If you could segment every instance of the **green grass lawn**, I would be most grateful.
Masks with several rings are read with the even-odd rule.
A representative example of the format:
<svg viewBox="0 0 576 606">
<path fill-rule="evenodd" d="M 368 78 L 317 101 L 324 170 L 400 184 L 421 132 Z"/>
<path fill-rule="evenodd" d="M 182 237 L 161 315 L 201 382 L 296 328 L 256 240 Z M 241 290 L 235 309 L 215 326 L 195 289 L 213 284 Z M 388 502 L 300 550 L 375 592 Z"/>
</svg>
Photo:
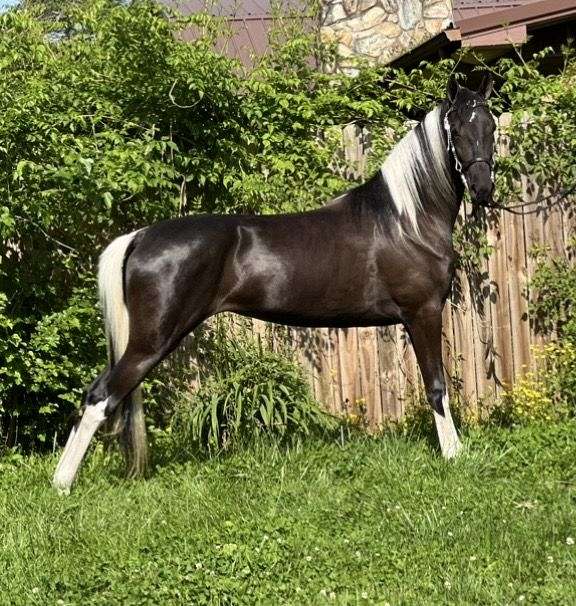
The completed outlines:
<svg viewBox="0 0 576 606">
<path fill-rule="evenodd" d="M 576 422 L 543 427 L 475 432 L 467 438 L 465 454 L 456 462 L 444 463 L 424 440 L 393 437 L 354 439 L 345 444 L 312 442 L 290 451 L 266 445 L 224 458 L 160 466 L 147 481 L 125 482 L 104 456 L 93 456 L 70 497 L 59 497 L 48 486 L 55 458 L 0 459 L 0 603 L 5 604 L 392 604 L 576 604 L 576 500 Z"/>
</svg>

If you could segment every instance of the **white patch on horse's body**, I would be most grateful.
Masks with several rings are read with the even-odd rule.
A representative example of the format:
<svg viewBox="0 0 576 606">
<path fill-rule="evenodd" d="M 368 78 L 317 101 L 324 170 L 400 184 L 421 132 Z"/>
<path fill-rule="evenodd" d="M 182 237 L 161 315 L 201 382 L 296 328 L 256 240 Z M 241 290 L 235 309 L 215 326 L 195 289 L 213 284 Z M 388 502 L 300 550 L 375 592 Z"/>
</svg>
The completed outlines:
<svg viewBox="0 0 576 606">
<path fill-rule="evenodd" d="M 474 110 L 471 115 L 469 121 L 469 123 L 472 123 L 476 116 L 476 111 Z"/>
<path fill-rule="evenodd" d="M 444 415 L 440 414 L 434 410 L 434 417 L 440 444 L 443 457 L 447 459 L 453 458 L 458 454 L 462 447 L 455 428 L 451 414 L 449 404 L 449 398 L 447 392 L 445 392 L 442 400 Z"/>
<path fill-rule="evenodd" d="M 93 405 L 87 406 L 85 409 L 81 419 L 72 430 L 54 475 L 52 485 L 60 492 L 64 494 L 68 494 L 75 477 L 92 438 L 97 430 L 106 419 L 105 410 L 106 412 L 107 399 Z"/>
<path fill-rule="evenodd" d="M 428 113 L 420 125 L 410 131 L 394 148 L 383 164 L 381 170 L 391 195 L 393 203 L 400 217 L 407 217 L 412 228 L 419 235 L 418 215 L 422 208 L 420 192 L 433 190 L 438 199 L 448 199 L 454 196 L 454 192 L 440 119 L 440 108 L 438 107 Z M 421 136 L 416 132 L 417 127 L 421 129 Z M 399 232 L 403 233 L 402 225 Z"/>
</svg>

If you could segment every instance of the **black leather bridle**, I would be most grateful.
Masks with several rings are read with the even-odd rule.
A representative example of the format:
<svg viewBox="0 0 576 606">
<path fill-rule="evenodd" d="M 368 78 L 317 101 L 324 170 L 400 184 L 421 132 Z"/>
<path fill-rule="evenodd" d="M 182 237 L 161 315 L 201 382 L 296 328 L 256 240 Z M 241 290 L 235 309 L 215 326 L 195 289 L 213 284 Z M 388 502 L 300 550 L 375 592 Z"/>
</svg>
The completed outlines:
<svg viewBox="0 0 576 606">
<path fill-rule="evenodd" d="M 448 115 L 455 109 L 453 104 L 447 111 L 444 117 L 444 128 L 446 132 L 448 145 L 447 147 L 448 151 L 452 153 L 455 161 L 455 168 L 462 178 L 466 187 L 467 187 L 466 179 L 464 173 L 466 171 L 475 163 L 486 163 L 489 167 L 492 174 L 493 172 L 493 158 L 488 159 L 480 157 L 475 157 L 471 160 L 465 163 L 461 162 L 457 154 L 453 143 L 451 130 Z M 480 107 L 488 107 L 487 103 L 476 102 L 473 108 Z"/>
</svg>

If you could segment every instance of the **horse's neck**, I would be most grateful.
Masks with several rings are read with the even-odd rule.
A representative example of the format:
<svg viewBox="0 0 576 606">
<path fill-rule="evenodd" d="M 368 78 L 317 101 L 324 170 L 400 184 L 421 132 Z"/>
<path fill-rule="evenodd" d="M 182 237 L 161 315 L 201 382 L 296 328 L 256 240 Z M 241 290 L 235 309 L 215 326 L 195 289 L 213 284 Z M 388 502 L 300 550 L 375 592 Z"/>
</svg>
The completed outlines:
<svg viewBox="0 0 576 606">
<path fill-rule="evenodd" d="M 428 223 L 438 225 L 443 232 L 447 230 L 451 232 L 457 217 L 462 196 L 462 188 L 459 175 L 455 171 L 444 128 L 445 106 L 440 106 L 429 112 L 423 121 L 410 131 L 397 144 L 382 165 L 381 169 L 390 197 L 390 202 L 399 218 L 400 229 L 406 233 L 411 231 L 418 237 L 419 225 Z"/>
</svg>

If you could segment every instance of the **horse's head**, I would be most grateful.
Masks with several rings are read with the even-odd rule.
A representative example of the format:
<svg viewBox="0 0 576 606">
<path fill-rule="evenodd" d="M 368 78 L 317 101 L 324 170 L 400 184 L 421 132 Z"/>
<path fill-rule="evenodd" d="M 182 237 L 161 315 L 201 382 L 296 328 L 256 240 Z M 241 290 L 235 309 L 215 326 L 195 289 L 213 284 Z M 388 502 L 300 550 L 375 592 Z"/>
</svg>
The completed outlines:
<svg viewBox="0 0 576 606">
<path fill-rule="evenodd" d="M 493 189 L 493 156 L 495 123 L 486 102 L 492 91 L 492 80 L 490 76 L 485 76 L 477 93 L 460 85 L 452 78 L 448 86 L 448 100 L 449 106 L 445 115 L 444 124 L 448 139 L 448 145 L 454 157 L 456 168 L 461 174 L 470 193 L 473 202 L 481 204 L 490 202 Z"/>
</svg>

